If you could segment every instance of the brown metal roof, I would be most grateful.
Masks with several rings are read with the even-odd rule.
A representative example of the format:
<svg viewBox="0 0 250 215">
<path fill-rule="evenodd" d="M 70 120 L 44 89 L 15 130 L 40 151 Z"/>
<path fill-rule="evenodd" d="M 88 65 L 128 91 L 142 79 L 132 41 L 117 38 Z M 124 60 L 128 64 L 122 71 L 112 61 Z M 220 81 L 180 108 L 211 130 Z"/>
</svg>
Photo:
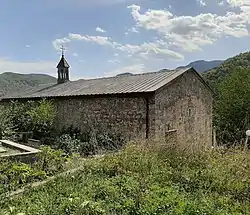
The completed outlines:
<svg viewBox="0 0 250 215">
<path fill-rule="evenodd" d="M 153 92 L 170 82 L 190 69 L 191 68 L 183 68 L 185 69 L 171 70 L 173 71 L 166 70 L 162 70 L 158 72 L 146 73 L 134 75 L 116 76 L 117 77 L 104 78 L 85 80 L 72 81 L 61 84 L 55 84 L 43 89 L 35 89 L 32 93 L 32 89 L 28 90 L 22 94 L 15 95 L 13 94 L 2 97 L 2 99 L 34 98 L 58 97 L 69 96 L 92 95 L 117 94 L 137 93 L 146 92 Z"/>
</svg>

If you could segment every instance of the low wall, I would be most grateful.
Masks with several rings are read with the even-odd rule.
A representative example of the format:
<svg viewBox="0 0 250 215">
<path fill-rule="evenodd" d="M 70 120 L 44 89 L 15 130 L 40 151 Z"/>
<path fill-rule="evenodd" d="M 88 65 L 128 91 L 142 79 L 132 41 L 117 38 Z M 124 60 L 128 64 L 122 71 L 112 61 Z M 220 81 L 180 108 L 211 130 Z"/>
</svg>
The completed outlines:
<svg viewBox="0 0 250 215">
<path fill-rule="evenodd" d="M 4 146 L 10 148 L 18 149 L 21 152 L 10 154 L 4 155 L 0 155 L 0 158 L 4 159 L 8 159 L 19 162 L 27 163 L 31 163 L 37 161 L 36 154 L 40 152 L 40 150 L 24 145 L 7 140 L 0 140 L 0 143 Z"/>
</svg>

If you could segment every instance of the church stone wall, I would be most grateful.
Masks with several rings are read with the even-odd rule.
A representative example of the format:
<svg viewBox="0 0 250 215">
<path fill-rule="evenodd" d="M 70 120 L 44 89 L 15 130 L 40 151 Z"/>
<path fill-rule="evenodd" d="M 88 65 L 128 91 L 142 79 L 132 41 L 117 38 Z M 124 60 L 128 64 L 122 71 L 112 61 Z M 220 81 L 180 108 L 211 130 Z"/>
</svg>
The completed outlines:
<svg viewBox="0 0 250 215">
<path fill-rule="evenodd" d="M 90 97 L 78 97 L 67 99 L 58 99 L 54 100 L 57 108 L 58 116 L 58 122 L 59 128 L 72 125 L 75 127 L 80 128 L 82 132 L 90 130 L 90 128 L 102 132 L 103 130 L 107 131 L 116 132 L 122 133 L 125 137 L 129 139 L 138 137 L 139 138 L 146 138 L 146 122 L 147 106 L 146 108 L 147 100 L 143 97 L 114 97 L 116 96 L 108 97 L 103 97 L 96 98 Z"/>
<path fill-rule="evenodd" d="M 172 142 L 173 139 L 179 143 L 195 145 L 212 145 L 212 133 L 213 97 L 212 93 L 201 81 L 197 74 L 192 71 L 188 71 L 181 76 L 169 85 L 164 87 L 156 92 L 155 99 L 155 134 L 158 139 L 163 137 L 168 140 L 168 137 Z"/>
<path fill-rule="evenodd" d="M 152 94 L 147 93 L 134 95 L 129 94 L 108 96 L 106 95 L 97 97 L 91 96 L 84 96 L 53 98 L 58 114 L 57 119 L 58 129 L 72 125 L 77 128 L 80 128 L 82 132 L 88 132 L 90 128 L 100 132 L 104 130 L 121 134 L 128 139 L 150 137 L 148 138 L 166 139 L 170 137 L 174 140 L 184 144 L 204 145 L 212 145 L 212 109 L 213 99 L 212 92 L 204 85 L 198 75 L 190 70 L 168 85 L 163 87 Z"/>
</svg>

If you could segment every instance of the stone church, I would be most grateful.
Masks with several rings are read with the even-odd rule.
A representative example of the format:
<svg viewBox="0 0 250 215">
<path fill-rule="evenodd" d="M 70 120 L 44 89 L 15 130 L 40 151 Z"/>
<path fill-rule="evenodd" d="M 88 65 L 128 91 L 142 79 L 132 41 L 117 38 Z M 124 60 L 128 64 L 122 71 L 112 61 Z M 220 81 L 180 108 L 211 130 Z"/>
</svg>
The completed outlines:
<svg viewBox="0 0 250 215">
<path fill-rule="evenodd" d="M 2 102 L 7 102 L 11 100 L 18 100 L 22 101 L 42 99 L 43 98 L 52 99 L 57 109 L 58 127 L 73 125 L 83 131 L 90 128 L 103 129 L 113 132 L 121 132 L 127 139 L 139 138 L 170 139 L 181 143 L 204 144 L 212 145 L 212 115 L 213 93 L 211 89 L 205 82 L 195 69 L 191 68 L 172 70 L 163 70 L 156 72 L 146 73 L 133 75 L 131 74 L 122 74 L 114 77 L 84 80 L 70 81 L 69 69 L 70 67 L 63 54 L 58 65 L 57 64 L 58 76 L 57 83 L 45 86 L 41 86 L 29 89 L 21 93 L 11 94 L 1 98 Z"/>
</svg>

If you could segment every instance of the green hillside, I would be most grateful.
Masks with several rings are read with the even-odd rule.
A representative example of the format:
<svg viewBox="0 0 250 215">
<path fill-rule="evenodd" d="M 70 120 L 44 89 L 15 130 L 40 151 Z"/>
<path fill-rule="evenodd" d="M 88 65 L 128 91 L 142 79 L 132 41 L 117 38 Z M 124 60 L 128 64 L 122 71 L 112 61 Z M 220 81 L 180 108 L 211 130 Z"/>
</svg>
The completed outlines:
<svg viewBox="0 0 250 215">
<path fill-rule="evenodd" d="M 15 73 L 8 72 L 0 74 L 0 96 L 4 95 L 9 92 L 15 92 L 30 87 L 34 87 L 40 84 L 56 83 L 56 78 L 53 77 L 48 75 L 40 74 L 21 74 Z"/>
<path fill-rule="evenodd" d="M 206 71 L 208 72 L 203 73 L 203 76 L 208 82 L 211 86 L 216 88 L 217 85 L 222 81 L 229 75 L 230 75 L 233 70 L 239 68 L 250 68 L 250 52 L 245 52 L 247 53 L 242 53 L 234 57 L 227 59 L 224 63 L 217 67 L 213 69 Z"/>
</svg>

